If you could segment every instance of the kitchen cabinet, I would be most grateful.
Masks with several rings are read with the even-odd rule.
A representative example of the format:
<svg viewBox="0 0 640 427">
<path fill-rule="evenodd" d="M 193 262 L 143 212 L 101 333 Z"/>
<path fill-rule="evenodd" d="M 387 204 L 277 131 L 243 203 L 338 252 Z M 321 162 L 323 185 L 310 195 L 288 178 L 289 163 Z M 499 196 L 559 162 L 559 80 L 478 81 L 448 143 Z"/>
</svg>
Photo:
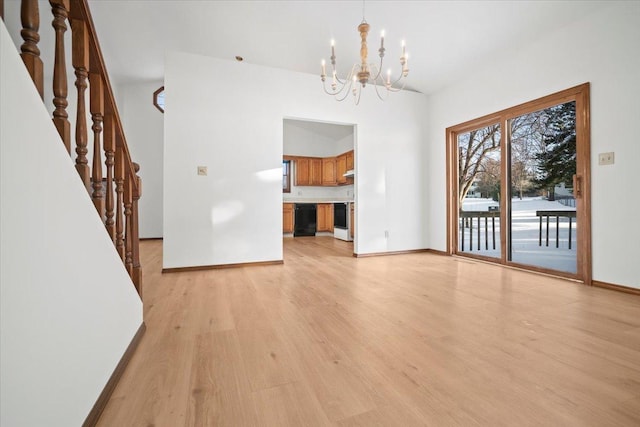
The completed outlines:
<svg viewBox="0 0 640 427">
<path fill-rule="evenodd" d="M 310 185 L 315 186 L 321 186 L 323 179 L 323 163 L 322 158 L 310 158 Z"/>
<path fill-rule="evenodd" d="M 336 173 L 336 157 L 322 159 L 323 169 L 323 173 L 322 186 L 337 186 Z"/>
<path fill-rule="evenodd" d="M 346 170 L 354 170 L 354 151 L 352 150 L 346 153 Z"/>
<path fill-rule="evenodd" d="M 337 185 L 344 185 L 353 184 L 353 177 L 345 177 L 344 174 L 348 171 L 354 169 L 354 153 L 352 149 L 351 151 L 344 153 L 340 155 L 336 158 L 336 163 Z"/>
<path fill-rule="evenodd" d="M 353 177 L 344 177 L 344 174 L 349 170 L 353 169 L 353 150 L 339 155 L 341 156 L 324 158 L 316 157 L 285 156 L 285 159 L 295 160 L 295 186 L 332 186 L 353 184 Z"/>
<path fill-rule="evenodd" d="M 293 233 L 294 229 L 294 203 L 283 203 L 283 233 Z"/>
<path fill-rule="evenodd" d="M 347 177 L 344 176 L 347 170 L 347 154 L 345 153 L 340 155 L 336 158 L 337 180 L 337 184 L 342 185 L 347 184 Z"/>
<path fill-rule="evenodd" d="M 350 225 L 351 223 L 350 231 L 350 235 L 352 239 L 354 238 L 355 230 L 355 205 L 354 203 L 350 203 Z"/>
<path fill-rule="evenodd" d="M 329 203 L 318 203 L 317 206 L 317 232 L 333 232 L 334 225 L 333 216 L 333 204 Z"/>
<path fill-rule="evenodd" d="M 295 165 L 295 182 L 297 186 L 306 186 L 311 185 L 310 174 L 310 158 L 296 158 Z"/>
<path fill-rule="evenodd" d="M 296 163 L 296 169 L 295 173 L 296 177 L 295 182 L 295 186 L 321 186 L 323 179 L 323 158 L 305 157 L 297 157 L 295 161 Z"/>
</svg>

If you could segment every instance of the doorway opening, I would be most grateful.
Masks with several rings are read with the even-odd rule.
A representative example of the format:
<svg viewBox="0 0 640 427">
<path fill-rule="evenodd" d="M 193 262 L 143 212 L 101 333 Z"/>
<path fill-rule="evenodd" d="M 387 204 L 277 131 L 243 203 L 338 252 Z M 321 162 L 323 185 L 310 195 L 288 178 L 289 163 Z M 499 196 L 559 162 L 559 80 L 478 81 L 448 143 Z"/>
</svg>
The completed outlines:
<svg viewBox="0 0 640 427">
<path fill-rule="evenodd" d="M 345 253 L 345 247 L 352 255 L 356 235 L 355 230 L 356 172 L 355 163 L 355 125 L 289 118 L 284 118 L 283 123 L 283 236 L 286 245 L 290 238 L 296 239 L 298 243 L 304 239 L 307 244 L 316 244 L 324 248 L 320 252 L 333 246 L 339 247 L 336 253 Z"/>
</svg>

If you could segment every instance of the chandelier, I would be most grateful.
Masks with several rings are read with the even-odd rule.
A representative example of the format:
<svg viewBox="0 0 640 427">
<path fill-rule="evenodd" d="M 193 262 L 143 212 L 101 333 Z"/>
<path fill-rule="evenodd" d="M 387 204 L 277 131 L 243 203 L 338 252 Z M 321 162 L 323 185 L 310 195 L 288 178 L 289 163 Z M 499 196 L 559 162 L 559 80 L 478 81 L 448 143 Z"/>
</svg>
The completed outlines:
<svg viewBox="0 0 640 427">
<path fill-rule="evenodd" d="M 381 34 L 380 48 L 378 50 L 380 60 L 379 64 L 373 63 L 368 63 L 368 55 L 367 38 L 370 27 L 364 17 L 364 0 L 363 3 L 363 18 L 361 23 L 357 28 L 361 38 L 360 62 L 353 65 L 348 75 L 344 80 L 339 77 L 336 68 L 335 41 L 331 40 L 331 82 L 330 89 L 327 89 L 326 64 L 324 58 L 321 63 L 321 79 L 325 93 L 334 96 L 337 101 L 344 101 L 350 93 L 353 95 L 355 104 L 358 105 L 360 101 L 361 90 L 368 84 L 373 85 L 377 96 L 384 101 L 390 92 L 398 92 L 404 88 L 408 74 L 408 57 L 404 40 L 402 42 L 402 54 L 400 58 L 401 70 L 397 78 L 392 79 L 391 69 L 387 70 L 386 79 L 382 72 L 385 53 L 384 40 L 384 30 Z"/>
</svg>

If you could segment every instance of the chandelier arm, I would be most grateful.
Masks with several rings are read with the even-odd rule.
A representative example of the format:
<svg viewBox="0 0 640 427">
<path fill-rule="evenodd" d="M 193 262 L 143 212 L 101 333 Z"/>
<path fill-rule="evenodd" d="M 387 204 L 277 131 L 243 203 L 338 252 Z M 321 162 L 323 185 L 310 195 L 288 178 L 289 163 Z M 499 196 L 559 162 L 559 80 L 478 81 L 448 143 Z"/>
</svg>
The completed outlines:
<svg viewBox="0 0 640 427">
<path fill-rule="evenodd" d="M 334 96 L 340 95 L 345 89 L 347 86 L 347 82 L 341 82 L 341 83 L 338 90 L 329 91 L 326 87 L 326 81 L 323 80 L 323 89 L 326 94 Z"/>
<path fill-rule="evenodd" d="M 406 79 L 404 79 L 403 82 L 402 86 L 398 88 L 394 87 L 393 84 L 389 86 L 388 91 L 393 92 L 399 92 L 403 90 L 406 84 Z M 394 84 L 400 81 L 403 78 L 398 78 L 394 83 Z"/>
<path fill-rule="evenodd" d="M 378 88 L 378 84 L 374 84 L 373 86 L 374 86 L 376 94 L 380 100 L 385 101 L 388 97 L 388 88 L 387 91 L 387 96 L 384 97 L 380 95 L 380 93 Z"/>
<path fill-rule="evenodd" d="M 341 84 L 346 86 L 347 82 L 350 82 L 351 84 L 352 78 L 356 70 L 358 66 L 359 68 L 359 64 L 354 64 L 351 69 L 349 74 L 348 74 L 346 79 L 344 81 L 339 78 L 336 71 L 336 81 Z"/>
<path fill-rule="evenodd" d="M 355 103 L 356 107 L 358 104 L 359 106 L 361 93 L 361 89 L 359 86 L 357 92 L 357 97 L 354 98 Z M 355 93 L 354 96 L 356 95 Z"/>
<path fill-rule="evenodd" d="M 340 101 L 338 102 L 344 101 L 351 91 L 352 81 L 351 82 L 348 86 L 345 84 L 340 91 L 336 95 L 336 101 Z M 347 87 L 349 88 L 344 92 L 344 94 L 341 99 L 338 95 Z"/>
<path fill-rule="evenodd" d="M 377 70 L 377 73 L 373 79 L 375 81 L 380 77 L 383 67 L 383 58 L 381 58 L 380 60 L 380 64 L 381 65 L 377 66 L 374 64 L 373 63 L 369 64 L 369 67 L 374 70 L 378 69 Z"/>
<path fill-rule="evenodd" d="M 339 95 L 344 91 L 347 86 L 348 85 L 344 84 L 340 86 L 340 89 L 332 92 L 327 90 L 325 86 L 324 90 L 325 92 L 326 93 L 330 95 L 335 96 Z M 348 94 L 348 89 L 347 92 Z"/>
</svg>

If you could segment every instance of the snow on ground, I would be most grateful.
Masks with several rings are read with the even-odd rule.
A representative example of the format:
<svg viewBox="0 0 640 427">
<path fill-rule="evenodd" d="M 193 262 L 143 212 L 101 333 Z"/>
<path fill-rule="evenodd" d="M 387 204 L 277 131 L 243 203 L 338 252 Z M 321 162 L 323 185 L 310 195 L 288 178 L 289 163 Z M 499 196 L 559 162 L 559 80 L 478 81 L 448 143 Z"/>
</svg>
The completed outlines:
<svg viewBox="0 0 640 427">
<path fill-rule="evenodd" d="M 575 211 L 575 208 L 565 206 L 556 201 L 549 201 L 540 197 L 533 198 L 512 198 L 512 219 L 511 232 L 512 246 L 511 261 L 519 263 L 574 273 L 576 272 L 576 232 L 577 222 L 575 217 L 571 219 L 572 234 L 571 239 L 571 249 L 569 249 L 569 217 L 559 217 L 559 229 L 558 248 L 556 248 L 556 217 L 549 218 L 549 246 L 546 246 L 546 217 L 542 222 L 542 231 L 540 235 L 540 217 L 536 216 L 536 211 L 543 210 Z M 470 228 L 465 226 L 464 251 L 477 254 L 500 258 L 500 253 L 499 235 L 500 225 L 499 217 L 495 219 L 496 250 L 492 250 L 492 219 L 487 220 L 489 245 L 489 250 L 485 249 L 485 221 L 483 217 L 480 221 L 480 247 L 478 251 L 478 219 L 473 220 L 473 236 L 470 236 Z M 466 198 L 461 206 L 463 211 L 488 211 L 490 206 L 498 207 L 499 203 L 490 199 Z M 473 242 L 473 247 L 470 252 L 469 246 L 470 238 Z M 459 236 L 459 247 L 462 248 L 462 236 Z M 538 243 L 542 234 L 542 246 Z"/>
</svg>

